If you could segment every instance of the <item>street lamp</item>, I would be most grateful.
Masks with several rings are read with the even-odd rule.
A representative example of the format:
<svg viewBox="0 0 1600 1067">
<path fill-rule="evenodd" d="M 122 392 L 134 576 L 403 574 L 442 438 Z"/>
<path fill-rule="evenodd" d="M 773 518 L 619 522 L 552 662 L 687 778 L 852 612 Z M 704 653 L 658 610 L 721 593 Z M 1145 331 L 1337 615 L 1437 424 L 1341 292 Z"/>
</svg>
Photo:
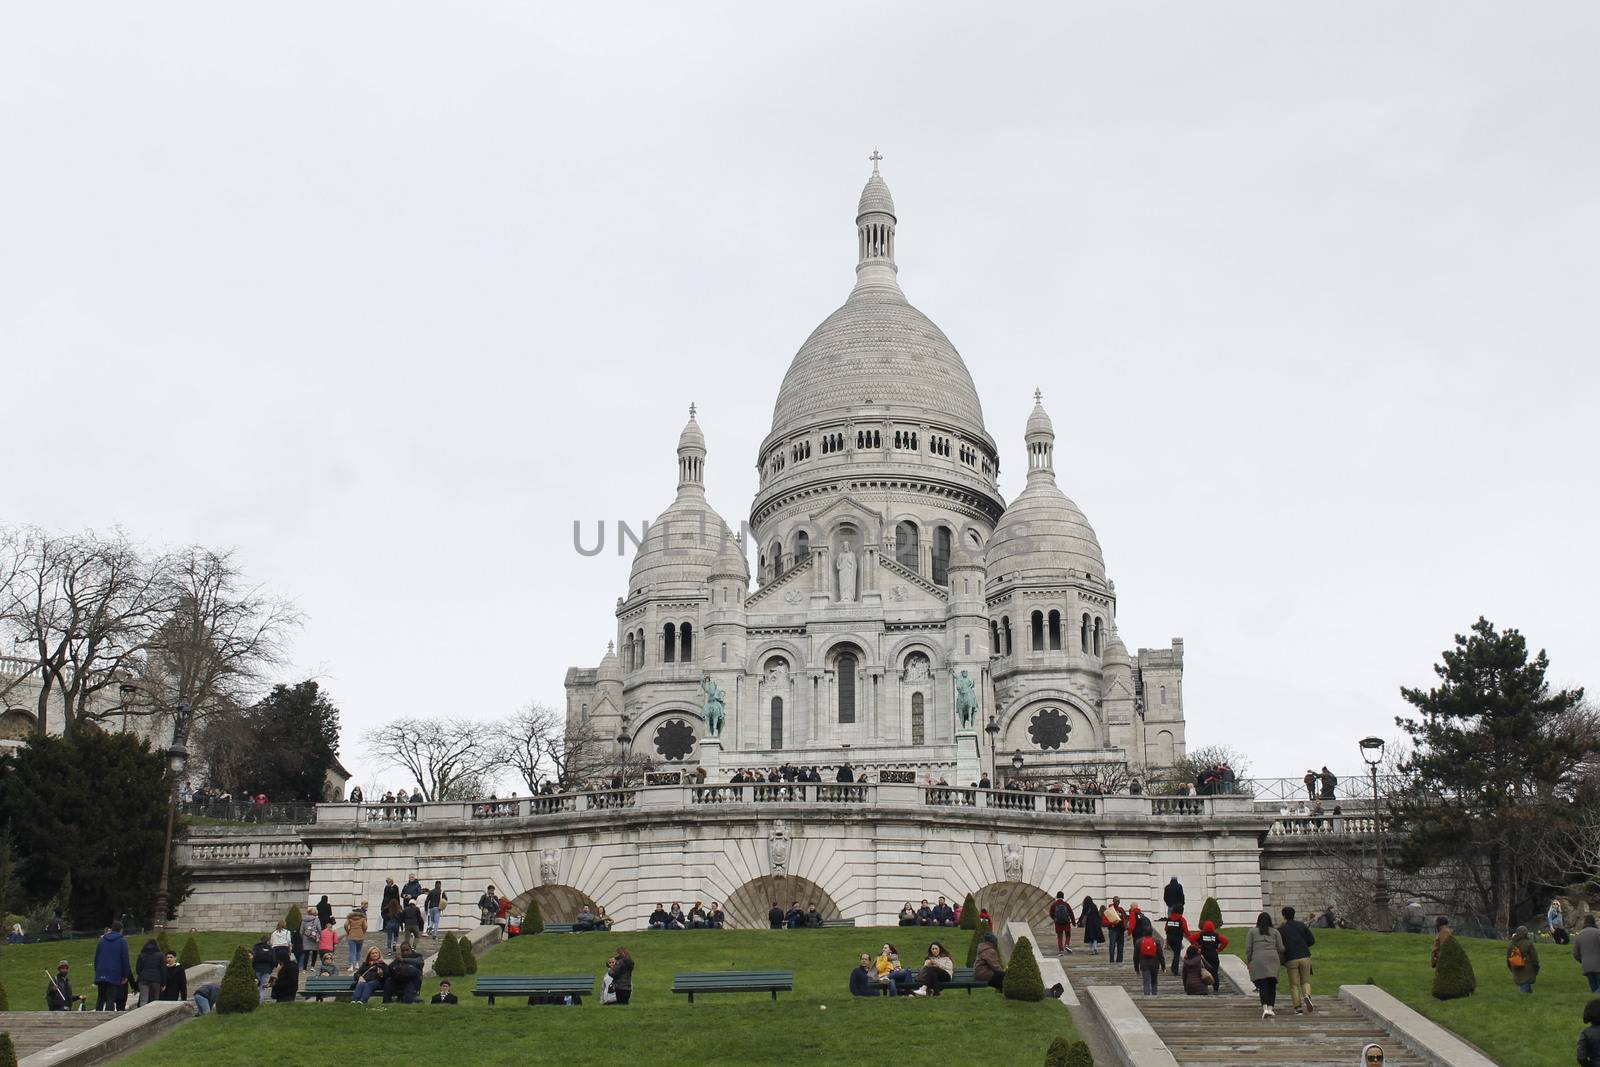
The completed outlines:
<svg viewBox="0 0 1600 1067">
<path fill-rule="evenodd" d="M 1019 776 L 1024 764 L 1024 758 L 1018 749 L 1014 754 L 1011 761 L 1014 770 Z"/>
<path fill-rule="evenodd" d="M 626 774 L 627 757 L 631 744 L 632 736 L 627 729 L 630 717 L 625 714 L 621 716 L 621 729 L 616 739 L 619 749 L 619 771 L 617 779 L 620 787 L 627 787 Z"/>
<path fill-rule="evenodd" d="M 1381 931 L 1389 931 L 1392 927 L 1389 911 L 1383 842 L 1383 825 L 1379 808 L 1378 767 L 1383 757 L 1385 743 L 1381 738 L 1369 736 L 1359 742 L 1363 760 L 1369 765 L 1373 796 L 1372 815 L 1375 835 L 1376 853 L 1376 877 L 1374 890 L 1375 924 Z"/>
<path fill-rule="evenodd" d="M 119 685 L 120 704 L 122 713 L 122 733 L 127 734 L 129 723 L 129 710 L 138 690 L 138 686 L 131 682 L 124 682 Z"/>
<path fill-rule="evenodd" d="M 984 729 L 990 738 L 992 787 L 998 788 L 998 783 L 993 779 L 998 779 L 998 736 L 1001 730 L 995 716 L 991 714 Z"/>
<path fill-rule="evenodd" d="M 154 928 L 164 928 L 168 915 L 169 877 L 179 784 L 186 768 L 188 759 L 186 744 L 189 726 L 190 706 L 186 700 L 180 700 L 174 710 L 173 741 L 167 753 L 172 779 L 161 871 L 155 905 Z"/>
</svg>

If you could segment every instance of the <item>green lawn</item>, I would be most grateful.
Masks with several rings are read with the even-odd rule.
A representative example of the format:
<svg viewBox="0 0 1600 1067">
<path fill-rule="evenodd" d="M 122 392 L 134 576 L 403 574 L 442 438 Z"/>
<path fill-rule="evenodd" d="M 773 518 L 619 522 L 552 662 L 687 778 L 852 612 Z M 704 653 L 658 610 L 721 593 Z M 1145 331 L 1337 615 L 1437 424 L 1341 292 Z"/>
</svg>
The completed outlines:
<svg viewBox="0 0 1600 1067">
<path fill-rule="evenodd" d="M 1024 1064 L 1040 1062 L 1055 1035 L 1076 1036 L 1066 1010 L 1052 1001 L 1034 1004 L 1007 1001 L 992 991 L 954 992 L 940 998 L 850 999 L 847 976 L 858 955 L 891 939 L 909 955 L 927 947 L 902 940 L 902 929 L 877 930 L 641 932 L 520 937 L 497 947 L 480 958 L 480 974 L 603 972 L 605 960 L 620 943 L 637 958 L 632 1005 L 602 1008 L 592 997 L 580 1008 L 534 1007 L 502 1001 L 493 1009 L 470 995 L 472 977 L 453 982 L 464 1001 L 459 1007 L 328 1004 L 272 1005 L 246 1016 L 201 1018 L 123 1062 L 134 1067 L 214 1067 L 251 1062 L 264 1048 L 313 1049 L 317 1060 L 358 1062 L 385 1049 L 426 1066 L 556 1064 L 566 1067 L 615 1067 L 619 1064 L 776 1065 L 815 1067 L 820 1064 L 884 1060 L 907 1066 L 997 1061 Z M 677 970 L 794 969 L 796 989 L 773 1002 L 763 993 L 699 998 L 693 1006 L 668 991 Z M 958 957 L 965 953 L 965 932 L 954 931 Z M 425 982 L 425 995 L 432 996 L 439 980 Z"/>
<path fill-rule="evenodd" d="M 1505 943 L 1472 938 L 1459 938 L 1474 967 L 1478 989 L 1471 997 L 1441 1002 L 1431 996 L 1432 970 L 1429 966 L 1431 935 L 1385 934 L 1345 930 L 1317 931 L 1313 955 L 1315 996 L 1334 996 L 1339 985 L 1374 983 L 1422 1014 L 1473 1042 L 1496 1060 L 1507 1065 L 1571 1063 L 1584 1005 L 1593 997 L 1568 947 L 1546 942 L 1539 946 L 1541 971 L 1532 996 L 1520 994 L 1505 968 Z M 1243 956 L 1246 929 L 1227 929 L 1231 951 Z M 1280 995 L 1287 995 L 1287 978 L 1280 981 Z"/>
<path fill-rule="evenodd" d="M 44 994 L 48 975 L 54 976 L 59 959 L 67 959 L 71 965 L 69 973 L 75 993 L 87 996 L 93 1006 L 96 991 L 93 982 L 93 957 L 97 938 L 17 945 L 5 944 L 0 955 L 0 981 L 6 989 L 11 1010 L 45 1010 Z M 172 931 L 167 935 L 175 951 L 180 951 L 187 937 L 194 936 L 204 960 L 227 960 L 237 945 L 252 945 L 260 933 Z M 129 938 L 130 961 L 135 960 L 149 934 Z"/>
</svg>

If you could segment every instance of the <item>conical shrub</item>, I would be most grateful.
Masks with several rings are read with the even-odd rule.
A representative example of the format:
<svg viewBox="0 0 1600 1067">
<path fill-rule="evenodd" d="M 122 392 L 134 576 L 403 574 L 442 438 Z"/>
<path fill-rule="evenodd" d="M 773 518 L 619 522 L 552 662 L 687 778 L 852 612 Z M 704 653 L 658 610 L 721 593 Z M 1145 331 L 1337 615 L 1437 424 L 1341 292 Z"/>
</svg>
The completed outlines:
<svg viewBox="0 0 1600 1067">
<path fill-rule="evenodd" d="M 179 963 L 183 968 L 188 969 L 200 965 L 203 961 L 201 953 L 197 943 L 193 937 L 188 937 L 185 942 L 179 954 Z"/>
<path fill-rule="evenodd" d="M 2 1032 L 0 1036 L 0 1067 L 17 1067 L 18 1061 L 13 1041 L 8 1032 Z"/>
<path fill-rule="evenodd" d="M 537 900 L 530 900 L 525 911 L 521 928 L 521 932 L 525 934 L 535 934 L 542 933 L 544 929 L 544 923 L 541 910 Z"/>
<path fill-rule="evenodd" d="M 164 954 L 176 952 L 172 946 L 169 934 L 164 928 L 156 937 L 158 948 Z"/>
<path fill-rule="evenodd" d="M 1207 897 L 1202 907 L 1199 918 L 1201 924 L 1207 921 L 1211 921 L 1219 931 L 1223 925 L 1223 919 L 1220 906 L 1214 897 Z"/>
<path fill-rule="evenodd" d="M 965 967 L 969 968 L 973 967 L 977 950 L 984 932 L 973 928 L 966 955 Z"/>
<path fill-rule="evenodd" d="M 471 975 L 478 973 L 478 963 L 476 959 L 473 944 L 470 939 L 463 937 L 458 941 L 462 967 L 462 974 Z"/>
<path fill-rule="evenodd" d="M 303 920 L 303 914 L 298 905 L 292 905 L 284 920 L 286 928 L 291 931 L 297 931 Z"/>
<path fill-rule="evenodd" d="M 977 930 L 979 925 L 978 918 L 978 909 L 973 895 L 969 893 L 965 897 L 962 907 L 961 917 L 959 923 L 959 928 L 969 930 Z"/>
<path fill-rule="evenodd" d="M 1024 937 L 1017 942 L 1006 970 L 1002 990 L 1005 999 L 1036 1002 L 1044 999 L 1045 992 L 1041 974 L 1034 954 L 1031 939 Z"/>
<path fill-rule="evenodd" d="M 459 977 L 465 973 L 457 939 L 454 934 L 448 933 L 445 936 L 434 962 L 434 973 L 441 977 Z"/>
<path fill-rule="evenodd" d="M 1095 1067 L 1092 1053 L 1086 1043 L 1080 1040 L 1072 1043 L 1064 1061 L 1065 1067 Z"/>
<path fill-rule="evenodd" d="M 252 967 L 249 951 L 241 946 L 236 948 L 225 972 L 216 1007 L 217 1011 L 224 1014 L 253 1012 L 259 1005 L 259 993 L 257 980 Z"/>
<path fill-rule="evenodd" d="M 1454 936 L 1445 940 L 1440 946 L 1433 978 L 1432 994 L 1436 999 L 1445 1000 L 1467 997 L 1474 993 L 1476 986 L 1475 974 L 1468 956 Z"/>
<path fill-rule="evenodd" d="M 1068 1062 L 1067 1057 L 1072 1047 L 1065 1037 L 1057 1036 L 1051 1043 L 1047 1050 L 1044 1062 L 1044 1067 L 1067 1067 Z"/>
</svg>

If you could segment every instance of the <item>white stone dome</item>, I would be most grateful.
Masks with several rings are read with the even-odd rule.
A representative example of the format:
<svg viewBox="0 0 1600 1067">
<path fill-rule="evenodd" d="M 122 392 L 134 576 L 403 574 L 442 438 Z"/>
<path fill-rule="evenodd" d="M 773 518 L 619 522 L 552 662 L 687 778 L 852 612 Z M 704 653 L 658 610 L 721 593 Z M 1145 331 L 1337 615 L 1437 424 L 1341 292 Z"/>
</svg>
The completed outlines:
<svg viewBox="0 0 1600 1067">
<path fill-rule="evenodd" d="M 709 505 L 702 493 L 682 491 L 674 503 L 652 523 L 633 560 L 629 582 L 630 596 L 646 588 L 701 586 L 708 579 L 726 544 L 733 541 L 733 535 L 726 523 Z"/>
<path fill-rule="evenodd" d="M 1084 513 L 1050 480 L 1031 478 L 1029 484 L 1005 510 L 988 544 L 986 556 L 986 572 L 991 583 L 1006 577 L 1064 576 L 1069 569 L 1089 574 L 1104 582 L 1105 570 L 1100 544 Z"/>
<path fill-rule="evenodd" d="M 858 217 L 873 212 L 881 212 L 892 216 L 896 213 L 892 196 L 886 183 L 875 169 L 863 189 L 858 206 Z"/>
</svg>

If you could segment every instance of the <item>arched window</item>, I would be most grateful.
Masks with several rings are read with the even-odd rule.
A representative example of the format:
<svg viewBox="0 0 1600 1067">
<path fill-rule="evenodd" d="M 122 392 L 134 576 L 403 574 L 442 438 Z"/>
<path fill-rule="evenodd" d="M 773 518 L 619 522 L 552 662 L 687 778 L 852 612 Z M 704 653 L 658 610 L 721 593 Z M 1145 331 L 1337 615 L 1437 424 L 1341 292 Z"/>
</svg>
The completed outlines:
<svg viewBox="0 0 1600 1067">
<path fill-rule="evenodd" d="M 1044 649 L 1044 617 L 1041 611 L 1035 610 L 1030 616 L 1030 651 L 1040 651 Z"/>
<path fill-rule="evenodd" d="M 971 635 L 964 635 L 964 655 L 971 655 L 972 649 Z"/>
<path fill-rule="evenodd" d="M 647 664 L 647 644 L 645 631 L 641 628 L 637 632 L 635 644 L 636 654 L 636 666 L 641 669 Z"/>
<path fill-rule="evenodd" d="M 797 566 L 809 558 L 810 551 L 809 546 L 809 532 L 802 530 L 795 534 L 795 547 L 793 555 L 794 564 Z"/>
<path fill-rule="evenodd" d="M 728 661 L 728 647 L 726 642 L 722 642 L 720 648 L 720 662 L 725 663 Z"/>
<path fill-rule="evenodd" d="M 911 744 L 916 747 L 925 744 L 925 715 L 924 696 L 921 692 L 912 694 L 911 709 Z"/>
<path fill-rule="evenodd" d="M 1160 705 L 1167 705 L 1167 690 L 1165 686 L 1161 686 L 1159 690 Z"/>
<path fill-rule="evenodd" d="M 676 663 L 676 644 L 675 640 L 676 632 L 674 624 L 669 623 L 664 626 L 663 635 L 663 663 Z"/>
<path fill-rule="evenodd" d="M 856 677 L 858 661 L 855 655 L 849 651 L 840 654 L 836 662 L 838 701 L 838 722 L 843 723 L 854 723 L 856 719 Z"/>
<path fill-rule="evenodd" d="M 933 581 L 940 585 L 947 585 L 949 580 L 949 568 L 952 545 L 952 532 L 947 526 L 939 526 L 934 531 L 932 561 Z"/>
<path fill-rule="evenodd" d="M 896 562 L 916 573 L 919 569 L 920 547 L 918 528 L 910 521 L 902 521 L 896 525 Z"/>
<path fill-rule="evenodd" d="M 587 720 L 589 707 L 587 703 L 582 703 L 580 709 L 580 716 L 582 720 Z"/>
<path fill-rule="evenodd" d="M 998 620 L 991 619 L 991 650 L 992 654 L 997 655 L 1001 654 L 1002 648 L 1000 637 L 999 624 Z"/>
<path fill-rule="evenodd" d="M 1009 617 L 1005 617 L 1002 621 L 1002 633 L 1004 649 L 1004 655 L 1010 656 L 1013 652 L 1012 629 Z"/>
<path fill-rule="evenodd" d="M 769 547 L 769 553 L 771 560 L 772 574 L 774 578 L 780 577 L 784 572 L 782 546 L 780 541 L 774 540 Z"/>
<path fill-rule="evenodd" d="M 679 639 L 680 649 L 680 660 L 686 663 L 693 662 L 693 650 L 692 641 L 693 633 L 691 624 L 685 623 L 680 626 L 680 635 Z"/>
<path fill-rule="evenodd" d="M 770 717 L 770 732 L 771 748 L 778 749 L 783 746 L 783 701 L 781 697 L 773 697 L 771 702 Z"/>
<path fill-rule="evenodd" d="M 625 636 L 622 645 L 622 657 L 624 670 L 632 671 L 633 667 L 633 637 L 631 632 Z"/>
<path fill-rule="evenodd" d="M 1101 655 L 1102 651 L 1103 619 L 1097 617 L 1094 622 L 1093 639 L 1093 651 L 1096 656 Z"/>
<path fill-rule="evenodd" d="M 1059 651 L 1062 647 L 1062 619 L 1059 611 L 1051 610 L 1048 616 L 1049 640 L 1049 649 Z"/>
<path fill-rule="evenodd" d="M 1091 650 L 1091 640 L 1090 617 L 1087 613 L 1082 616 L 1080 647 L 1083 653 L 1088 654 Z"/>
</svg>

